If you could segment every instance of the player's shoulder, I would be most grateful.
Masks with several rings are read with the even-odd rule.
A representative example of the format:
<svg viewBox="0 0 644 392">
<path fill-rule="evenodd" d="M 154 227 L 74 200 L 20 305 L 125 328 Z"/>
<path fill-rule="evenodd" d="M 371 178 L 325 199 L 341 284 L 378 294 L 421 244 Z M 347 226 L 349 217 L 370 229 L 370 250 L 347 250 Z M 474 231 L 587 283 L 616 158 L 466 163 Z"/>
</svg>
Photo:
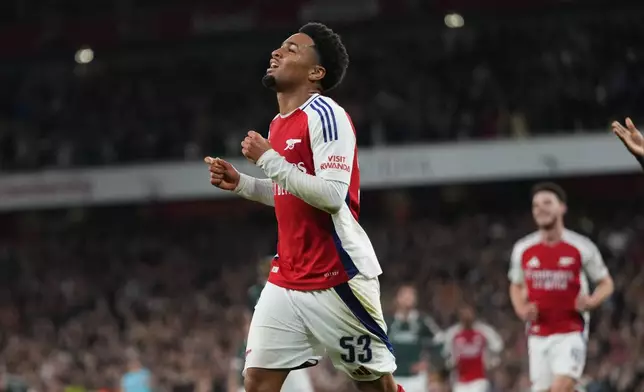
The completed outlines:
<svg viewBox="0 0 644 392">
<path fill-rule="evenodd" d="M 327 124 L 332 127 L 337 121 L 340 121 L 346 116 L 346 112 L 343 107 L 331 98 L 317 94 L 312 97 L 302 106 L 302 110 L 306 113 L 310 123 L 316 123 Z"/>
<path fill-rule="evenodd" d="M 540 234 L 537 230 L 517 240 L 514 245 L 514 251 L 524 251 L 529 248 L 536 245 L 541 242 Z"/>
<path fill-rule="evenodd" d="M 462 325 L 459 323 L 456 324 L 451 326 L 444 331 L 444 335 L 447 339 L 451 339 L 453 338 L 463 330 Z"/>
<path fill-rule="evenodd" d="M 344 108 L 331 98 L 320 94 L 316 94 L 311 96 L 307 102 L 300 108 L 308 114 L 318 114 L 344 112 Z"/>
<path fill-rule="evenodd" d="M 588 237 L 584 235 L 574 231 L 568 229 L 564 229 L 562 236 L 563 241 L 573 246 L 581 251 L 596 248 L 596 246 L 592 240 Z"/>
<path fill-rule="evenodd" d="M 473 329 L 474 329 L 482 333 L 485 333 L 489 331 L 494 331 L 494 329 L 491 325 L 484 321 L 478 320 L 480 321 L 476 321 L 473 325 Z"/>
</svg>

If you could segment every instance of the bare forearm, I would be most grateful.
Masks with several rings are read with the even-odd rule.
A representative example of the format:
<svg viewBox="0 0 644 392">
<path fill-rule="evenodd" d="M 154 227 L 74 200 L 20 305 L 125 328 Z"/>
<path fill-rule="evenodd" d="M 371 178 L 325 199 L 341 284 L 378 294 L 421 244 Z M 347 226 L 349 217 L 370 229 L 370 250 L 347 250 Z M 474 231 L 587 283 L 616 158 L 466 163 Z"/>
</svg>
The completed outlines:
<svg viewBox="0 0 644 392">
<path fill-rule="evenodd" d="M 273 150 L 269 150 L 258 160 L 258 165 L 264 170 L 265 174 L 283 189 L 299 198 L 314 207 L 333 214 L 339 211 L 343 204 L 348 190 L 348 185 L 338 181 L 331 181 L 302 172 L 297 167 L 290 163 L 283 157 Z"/>
<path fill-rule="evenodd" d="M 515 312 L 519 313 L 519 311 L 524 304 L 525 306 L 524 286 L 520 284 L 514 284 L 514 283 L 510 285 L 510 293 L 509 291 L 511 301 Z"/>
<path fill-rule="evenodd" d="M 614 290 L 614 283 L 611 277 L 609 276 L 599 282 L 591 296 L 591 301 L 593 308 L 599 306 L 603 303 L 613 294 Z"/>
<path fill-rule="evenodd" d="M 260 179 L 240 173 L 240 178 L 238 186 L 234 191 L 237 194 L 249 200 L 258 202 L 270 206 L 274 206 L 273 183 L 272 179 Z"/>
</svg>

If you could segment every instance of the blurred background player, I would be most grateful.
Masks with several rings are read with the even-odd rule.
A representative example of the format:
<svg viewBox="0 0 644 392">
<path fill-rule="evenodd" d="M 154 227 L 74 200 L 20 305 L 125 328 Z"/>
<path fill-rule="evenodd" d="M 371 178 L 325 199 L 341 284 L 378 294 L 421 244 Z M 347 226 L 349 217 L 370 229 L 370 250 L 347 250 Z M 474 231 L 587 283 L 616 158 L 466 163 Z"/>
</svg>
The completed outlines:
<svg viewBox="0 0 644 392">
<path fill-rule="evenodd" d="M 567 197 L 563 189 L 555 183 L 539 183 L 532 188 L 532 214 L 538 230 L 516 242 L 512 251 L 509 273 L 511 300 L 516 314 L 528 324 L 528 337 L 530 376 L 533 391 L 571 392 L 584 371 L 588 333 L 589 311 L 598 307 L 613 293 L 614 284 L 610 274 L 596 245 L 588 238 L 564 227 L 563 218 L 567 208 Z M 590 296 L 587 275 L 596 286 Z"/>
<path fill-rule="evenodd" d="M 243 315 L 241 323 L 242 325 L 242 333 L 244 338 L 236 351 L 237 353 L 231 364 L 231 370 L 228 380 L 228 392 L 244 392 L 242 372 L 246 354 L 246 340 L 253 311 L 266 284 L 270 270 L 273 256 L 268 256 L 260 259 L 257 265 L 257 281 L 248 290 L 248 309 Z M 313 388 L 309 374 L 308 369 L 301 369 L 290 372 L 285 381 L 280 392 L 313 392 Z"/>
<path fill-rule="evenodd" d="M 612 129 L 614 134 L 623 142 L 626 147 L 637 160 L 644 170 L 644 137 L 641 133 L 635 126 L 633 122 L 630 118 L 626 118 L 625 122 L 625 126 L 615 120 L 612 124 Z"/>
<path fill-rule="evenodd" d="M 459 322 L 447 330 L 443 336 L 444 340 L 443 349 L 447 364 L 453 371 L 452 377 L 454 381 L 453 392 L 487 392 L 491 389 L 487 376 L 487 370 L 499 364 L 499 356 L 504 347 L 503 340 L 493 327 L 477 319 L 474 307 L 468 304 L 463 304 L 458 311 Z"/>
<path fill-rule="evenodd" d="M 438 351 L 435 339 L 442 332 L 432 317 L 417 309 L 417 289 L 408 283 L 399 287 L 395 302 L 395 310 L 392 316 L 387 319 L 388 335 L 396 353 L 397 369 L 395 373 L 396 381 L 403 386 L 409 392 L 415 391 L 420 392 L 427 391 L 427 378 L 432 354 L 436 355 Z"/>
<path fill-rule="evenodd" d="M 257 264 L 257 272 L 256 283 L 250 286 L 247 293 L 248 307 L 247 309 L 250 314 L 252 314 L 257 303 L 260 297 L 261 293 L 265 286 L 269 275 L 273 256 L 267 256 L 260 259 Z"/>
<path fill-rule="evenodd" d="M 138 352 L 131 348 L 126 351 L 127 365 L 127 370 L 121 379 L 120 392 L 152 392 L 153 388 L 151 372 L 142 365 Z"/>
<path fill-rule="evenodd" d="M 244 382 L 247 392 L 278 392 L 290 371 L 316 365 L 324 353 L 329 356 L 335 367 L 345 372 L 362 391 L 393 392 L 404 390 L 394 382 L 392 374 L 396 367 L 393 351 L 388 338 L 380 301 L 380 286 L 378 278 L 382 271 L 371 242 L 358 221 L 360 205 L 360 182 L 355 131 L 347 112 L 334 101 L 322 95 L 341 83 L 350 60 L 340 37 L 325 25 L 310 22 L 288 38 L 272 53 L 268 68 L 262 80 L 264 86 L 276 92 L 280 112 L 271 122 L 268 140 L 251 130 L 242 143 L 242 155 L 262 169 L 268 179 L 261 179 L 241 174 L 223 159 L 204 158 L 210 166 L 212 185 L 274 208 L 278 224 L 278 247 L 269 277 L 251 320 L 245 355 Z"/>
</svg>

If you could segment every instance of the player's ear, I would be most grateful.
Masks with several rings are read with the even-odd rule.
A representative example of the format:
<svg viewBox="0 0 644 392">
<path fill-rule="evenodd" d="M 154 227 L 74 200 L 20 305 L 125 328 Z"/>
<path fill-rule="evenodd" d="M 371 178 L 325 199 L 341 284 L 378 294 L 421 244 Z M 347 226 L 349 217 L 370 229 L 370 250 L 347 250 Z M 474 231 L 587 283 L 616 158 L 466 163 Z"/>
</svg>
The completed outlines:
<svg viewBox="0 0 644 392">
<path fill-rule="evenodd" d="M 309 80 L 312 82 L 319 82 L 323 79 L 326 74 L 326 69 L 323 67 L 319 65 L 314 65 L 309 72 Z"/>
<path fill-rule="evenodd" d="M 567 212 L 567 204 L 563 203 L 562 204 L 562 214 L 566 214 Z"/>
</svg>

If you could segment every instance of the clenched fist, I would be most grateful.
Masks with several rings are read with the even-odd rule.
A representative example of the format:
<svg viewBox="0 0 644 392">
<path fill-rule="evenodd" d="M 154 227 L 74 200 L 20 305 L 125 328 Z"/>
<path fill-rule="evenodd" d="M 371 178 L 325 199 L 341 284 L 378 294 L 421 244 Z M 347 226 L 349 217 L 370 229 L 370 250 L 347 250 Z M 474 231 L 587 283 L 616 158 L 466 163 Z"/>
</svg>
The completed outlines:
<svg viewBox="0 0 644 392">
<path fill-rule="evenodd" d="M 231 164 L 222 159 L 218 158 L 206 157 L 203 161 L 209 165 L 210 177 L 210 183 L 220 189 L 232 191 L 238 186 L 240 179 L 240 174 Z"/>
<path fill-rule="evenodd" d="M 258 133 L 254 131 L 249 131 L 248 134 L 241 144 L 242 148 L 242 154 L 249 160 L 255 164 L 263 154 L 267 151 L 272 149 L 270 143 Z"/>
</svg>

